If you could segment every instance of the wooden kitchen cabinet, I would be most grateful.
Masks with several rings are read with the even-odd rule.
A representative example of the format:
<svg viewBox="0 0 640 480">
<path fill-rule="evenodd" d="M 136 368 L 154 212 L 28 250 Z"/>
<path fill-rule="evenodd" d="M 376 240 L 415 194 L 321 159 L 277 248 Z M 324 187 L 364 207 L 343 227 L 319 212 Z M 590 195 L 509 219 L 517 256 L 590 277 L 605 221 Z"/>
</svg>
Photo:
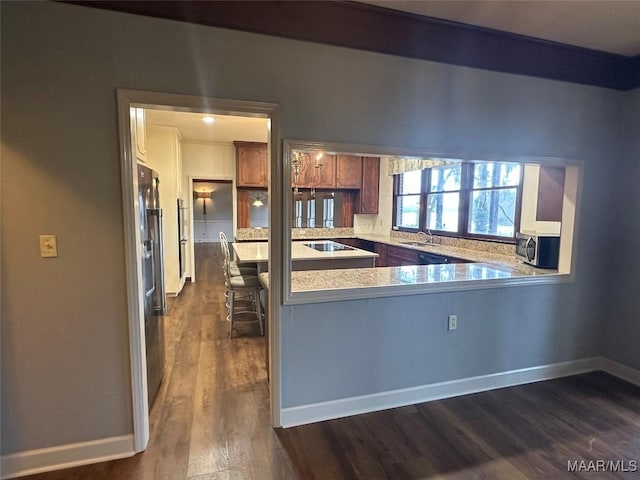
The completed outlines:
<svg viewBox="0 0 640 480">
<path fill-rule="evenodd" d="M 387 266 L 393 266 L 418 265 L 418 253 L 417 251 L 405 248 L 392 246 L 388 246 L 387 259 Z"/>
<path fill-rule="evenodd" d="M 379 191 L 380 169 L 380 161 L 379 157 L 362 157 L 362 179 L 361 186 L 358 197 L 358 208 L 356 213 L 365 214 L 377 214 L 379 205 Z"/>
<path fill-rule="evenodd" d="M 388 266 L 388 253 L 389 247 L 387 244 L 376 242 L 374 251 L 380 256 L 376 260 L 375 267 L 384 267 Z"/>
<path fill-rule="evenodd" d="M 236 185 L 239 187 L 268 187 L 268 182 L 267 174 L 268 170 L 268 159 L 267 144 L 255 142 L 245 142 L 235 141 L 234 145 L 236 149 Z"/>
<path fill-rule="evenodd" d="M 237 195 L 237 228 L 250 228 L 250 210 L 249 195 L 249 191 L 245 190 L 238 190 Z"/>
<path fill-rule="evenodd" d="M 301 163 L 298 176 L 297 181 L 292 172 L 292 187 L 298 186 L 300 188 L 336 188 L 336 155 L 323 155 L 321 159 L 317 161 L 315 153 L 314 152 L 301 154 Z"/>
<path fill-rule="evenodd" d="M 564 194 L 565 168 L 559 167 L 541 167 L 539 172 L 538 191 L 536 217 L 536 221 L 562 222 L 562 217 L 563 202 Z"/>
<path fill-rule="evenodd" d="M 338 155 L 336 162 L 336 188 L 352 188 L 359 189 L 362 184 L 362 164 L 363 160 L 361 156 L 345 155 Z"/>
</svg>

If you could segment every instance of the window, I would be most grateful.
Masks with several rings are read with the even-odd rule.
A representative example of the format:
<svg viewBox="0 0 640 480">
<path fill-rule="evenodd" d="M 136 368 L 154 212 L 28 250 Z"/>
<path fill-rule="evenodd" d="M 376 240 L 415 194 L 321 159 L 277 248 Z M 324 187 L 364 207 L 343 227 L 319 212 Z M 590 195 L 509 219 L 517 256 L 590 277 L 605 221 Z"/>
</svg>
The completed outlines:
<svg viewBox="0 0 640 480">
<path fill-rule="evenodd" d="M 473 234 L 513 238 L 515 234 L 517 206 L 519 188 L 521 176 L 521 165 L 502 163 L 488 163 L 477 163 L 473 165 L 473 179 L 468 220 L 468 233 Z"/>
<path fill-rule="evenodd" d="M 397 193 L 394 197 L 396 206 L 395 211 L 396 225 L 402 228 L 408 228 L 415 229 L 419 228 L 421 198 L 422 182 L 422 171 L 412 171 L 399 175 Z"/>
<path fill-rule="evenodd" d="M 429 187 L 427 197 L 427 213 L 426 224 L 428 229 L 449 232 L 458 232 L 459 226 L 459 213 L 461 182 L 461 163 L 456 165 L 432 168 L 429 173 Z"/>
<path fill-rule="evenodd" d="M 303 215 L 302 208 L 303 210 L 302 199 L 302 194 L 294 194 L 294 227 L 299 228 L 303 227 L 302 226 Z"/>
<path fill-rule="evenodd" d="M 323 194 L 323 228 L 334 228 L 334 194 Z"/>
<path fill-rule="evenodd" d="M 315 226 L 315 209 L 316 203 L 315 196 L 314 196 L 308 200 L 307 201 L 307 227 L 310 228 L 314 228 Z"/>
<path fill-rule="evenodd" d="M 396 175 L 394 183 L 394 226 L 402 230 L 429 230 L 440 234 L 463 237 L 513 240 L 519 224 L 522 175 L 522 169 L 519 164 L 499 162 L 460 162 Z"/>
</svg>

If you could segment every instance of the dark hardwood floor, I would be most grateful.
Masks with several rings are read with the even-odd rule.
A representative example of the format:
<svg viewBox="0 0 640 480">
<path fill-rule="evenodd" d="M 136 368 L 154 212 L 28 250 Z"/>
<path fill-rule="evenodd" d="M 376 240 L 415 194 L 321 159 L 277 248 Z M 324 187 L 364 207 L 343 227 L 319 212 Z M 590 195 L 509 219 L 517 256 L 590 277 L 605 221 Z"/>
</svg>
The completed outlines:
<svg viewBox="0 0 640 480">
<path fill-rule="evenodd" d="M 213 480 L 250 479 L 262 480 L 429 479 L 487 479 L 640 478 L 640 470 L 625 472 L 568 472 L 568 462 L 597 467 L 589 461 L 623 461 L 613 465 L 630 470 L 640 462 L 640 389 L 603 373 L 593 373 L 428 403 L 283 430 L 274 430 L 269 426 L 268 396 L 263 354 L 264 339 L 258 336 L 256 324 L 237 330 L 238 338 L 228 339 L 218 246 L 201 244 L 197 246 L 197 283 L 186 285 L 182 294 L 171 302 L 166 322 L 167 362 L 164 382 L 151 413 L 151 439 L 147 451 L 131 458 L 32 476 L 34 480 L 172 479 Z"/>
</svg>

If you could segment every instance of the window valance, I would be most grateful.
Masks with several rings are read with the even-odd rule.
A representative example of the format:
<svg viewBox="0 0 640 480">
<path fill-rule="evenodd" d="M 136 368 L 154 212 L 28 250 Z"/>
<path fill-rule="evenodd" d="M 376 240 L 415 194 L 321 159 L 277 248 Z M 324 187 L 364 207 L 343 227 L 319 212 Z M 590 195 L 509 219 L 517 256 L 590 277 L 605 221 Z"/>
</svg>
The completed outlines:
<svg viewBox="0 0 640 480">
<path fill-rule="evenodd" d="M 394 175 L 412 171 L 420 170 L 459 163 L 459 161 L 445 159 L 410 157 L 391 157 L 389 160 L 389 164 L 388 175 Z"/>
</svg>

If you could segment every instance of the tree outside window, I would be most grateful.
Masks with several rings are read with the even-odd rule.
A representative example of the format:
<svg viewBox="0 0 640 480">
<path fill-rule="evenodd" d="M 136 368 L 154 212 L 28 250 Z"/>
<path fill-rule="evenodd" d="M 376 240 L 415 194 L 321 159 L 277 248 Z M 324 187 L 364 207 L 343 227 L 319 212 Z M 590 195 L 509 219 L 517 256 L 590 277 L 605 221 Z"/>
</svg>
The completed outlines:
<svg viewBox="0 0 640 480">
<path fill-rule="evenodd" d="M 519 224 L 522 171 L 520 164 L 500 162 L 459 162 L 459 163 L 419 170 L 396 175 L 394 194 L 394 226 L 402 230 L 416 231 L 421 230 L 468 238 L 490 238 L 513 241 Z"/>
</svg>

